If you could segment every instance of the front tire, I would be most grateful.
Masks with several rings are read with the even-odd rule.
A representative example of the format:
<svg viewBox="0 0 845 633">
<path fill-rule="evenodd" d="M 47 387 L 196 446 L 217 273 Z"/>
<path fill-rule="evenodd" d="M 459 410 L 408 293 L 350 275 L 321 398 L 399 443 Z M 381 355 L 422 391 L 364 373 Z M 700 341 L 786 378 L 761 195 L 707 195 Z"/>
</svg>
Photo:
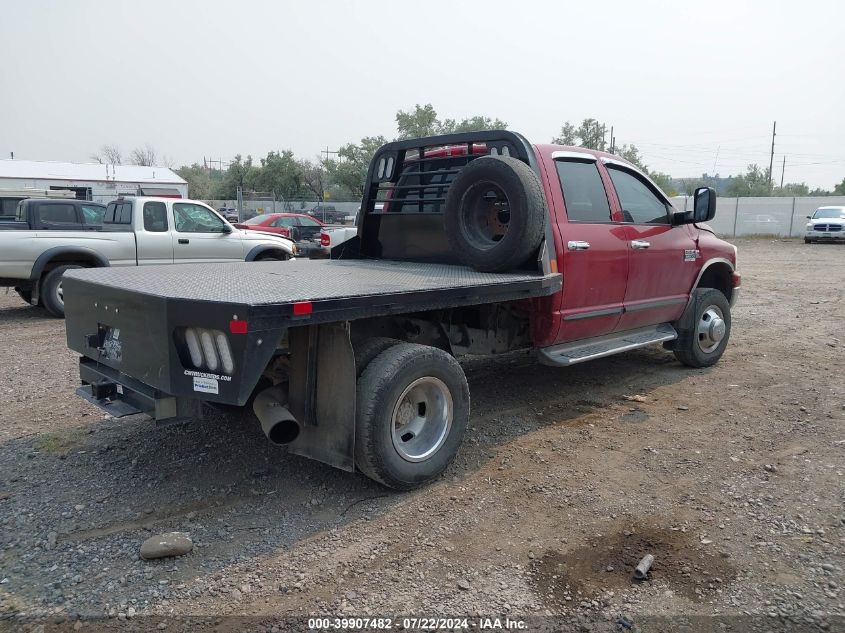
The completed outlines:
<svg viewBox="0 0 845 633">
<path fill-rule="evenodd" d="M 64 305 L 64 296 L 62 282 L 62 277 L 67 270 L 82 268 L 82 266 L 73 264 L 59 266 L 47 273 L 43 280 L 41 288 L 41 300 L 48 313 L 57 318 L 64 318 L 65 314 Z"/>
<path fill-rule="evenodd" d="M 676 358 L 685 365 L 696 368 L 713 366 L 722 356 L 729 340 L 731 329 L 730 303 L 720 290 L 705 288 L 694 290 L 693 299 L 693 316 L 691 329 L 680 330 L 674 351 Z"/>
<path fill-rule="evenodd" d="M 805 237 L 804 239 L 804 243 L 807 244 L 813 243 L 812 242 L 812 240 L 808 238 Z"/>
<path fill-rule="evenodd" d="M 470 407 L 469 390 L 463 370 L 454 358 L 438 348 L 408 343 L 399 343 L 384 350 L 367 365 L 358 381 L 355 450 L 356 465 L 368 477 L 390 488 L 401 490 L 409 490 L 431 481 L 442 473 L 454 459 L 460 447 L 467 425 Z"/>
</svg>

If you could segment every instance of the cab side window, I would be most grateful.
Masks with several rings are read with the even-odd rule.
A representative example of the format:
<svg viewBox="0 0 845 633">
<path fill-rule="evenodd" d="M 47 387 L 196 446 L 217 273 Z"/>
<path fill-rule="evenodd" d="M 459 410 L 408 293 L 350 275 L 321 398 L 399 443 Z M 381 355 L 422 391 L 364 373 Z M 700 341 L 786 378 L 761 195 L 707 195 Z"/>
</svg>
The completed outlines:
<svg viewBox="0 0 845 633">
<path fill-rule="evenodd" d="M 180 232 L 207 233 L 221 233 L 225 232 L 225 222 L 213 212 L 205 207 L 196 204 L 188 203 L 173 203 L 175 229 Z"/>
<path fill-rule="evenodd" d="M 102 225 L 105 211 L 105 207 L 99 206 L 82 204 L 81 207 L 82 211 L 83 223 L 87 225 Z"/>
<path fill-rule="evenodd" d="M 144 203 L 143 213 L 144 229 L 149 232 L 167 232 L 168 228 L 167 211 L 165 203 L 160 201 L 149 201 Z"/>
<path fill-rule="evenodd" d="M 670 224 L 670 207 L 644 180 L 628 171 L 608 164 L 608 171 L 617 194 L 625 221 L 637 224 Z"/>
<path fill-rule="evenodd" d="M 41 222 L 45 224 L 79 224 L 76 208 L 73 204 L 51 203 L 41 205 L 39 211 Z"/>
<path fill-rule="evenodd" d="M 602 180 L 594 161 L 562 160 L 556 160 L 556 166 L 563 193 L 564 201 L 569 222 L 594 223 L 607 223 L 611 221 L 610 207 Z"/>
</svg>

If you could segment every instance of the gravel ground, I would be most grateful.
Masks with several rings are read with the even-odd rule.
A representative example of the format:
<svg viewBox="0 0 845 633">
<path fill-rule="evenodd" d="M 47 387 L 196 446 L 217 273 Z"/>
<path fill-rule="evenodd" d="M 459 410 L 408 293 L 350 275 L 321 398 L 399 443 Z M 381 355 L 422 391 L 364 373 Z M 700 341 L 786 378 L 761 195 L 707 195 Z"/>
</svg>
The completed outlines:
<svg viewBox="0 0 845 633">
<path fill-rule="evenodd" d="M 144 418 L 111 419 L 75 396 L 77 359 L 65 346 L 63 323 L 21 303 L 14 294 L 0 295 L 2 403 L 0 419 L 0 629 L 29 628 L 29 618 L 58 617 L 59 628 L 278 630 L 308 626 L 298 616 L 449 616 L 523 619 L 532 630 L 673 630 L 683 616 L 702 616 L 685 630 L 727 629 L 740 622 L 761 622 L 762 630 L 839 630 L 845 626 L 845 394 L 843 384 L 845 249 L 836 245 L 805 245 L 796 241 L 739 240 L 739 256 L 744 288 L 734 315 L 732 342 L 719 366 L 705 370 L 687 370 L 660 348 L 640 350 L 572 368 L 543 368 L 527 353 L 465 362 L 474 402 L 470 428 L 460 456 L 441 480 L 415 493 L 393 494 L 364 478 L 296 457 L 268 444 L 254 420 L 217 416 L 193 424 L 159 427 Z M 139 545 L 152 534 L 186 532 L 194 542 L 194 551 L 177 559 L 140 560 Z M 646 552 L 656 556 L 650 580 L 635 585 L 631 569 Z"/>
</svg>

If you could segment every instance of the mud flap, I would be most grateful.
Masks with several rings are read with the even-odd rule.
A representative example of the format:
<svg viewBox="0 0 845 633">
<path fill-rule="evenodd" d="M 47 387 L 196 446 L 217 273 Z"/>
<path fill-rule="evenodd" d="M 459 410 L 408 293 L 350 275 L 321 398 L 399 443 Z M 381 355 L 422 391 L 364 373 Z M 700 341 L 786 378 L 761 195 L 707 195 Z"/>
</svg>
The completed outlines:
<svg viewBox="0 0 845 633">
<path fill-rule="evenodd" d="M 678 337 L 674 340 L 663 342 L 664 349 L 671 351 L 675 350 L 682 342 L 684 336 L 688 334 L 690 331 L 695 329 L 694 317 L 696 313 L 698 299 L 703 289 L 695 288 L 692 292 L 686 307 L 682 315 L 676 322 L 672 324 L 678 333 Z"/>
<path fill-rule="evenodd" d="M 354 352 L 349 335 L 349 327 L 346 323 L 289 328 L 289 339 L 291 358 L 289 381 L 289 409 L 301 426 L 297 440 L 288 445 L 290 452 L 323 462 L 340 469 L 354 471 L 355 418 L 356 404 L 356 376 Z"/>
</svg>

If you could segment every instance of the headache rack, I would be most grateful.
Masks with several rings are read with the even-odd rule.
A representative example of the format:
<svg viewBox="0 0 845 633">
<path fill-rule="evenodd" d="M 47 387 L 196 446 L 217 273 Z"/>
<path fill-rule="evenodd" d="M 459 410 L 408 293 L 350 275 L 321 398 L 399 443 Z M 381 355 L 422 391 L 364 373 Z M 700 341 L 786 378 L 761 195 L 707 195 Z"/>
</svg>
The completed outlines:
<svg viewBox="0 0 845 633">
<path fill-rule="evenodd" d="M 449 250 L 443 228 L 442 216 L 449 188 L 456 175 L 471 161 L 486 155 L 503 155 L 518 158 L 538 170 L 531 146 L 523 136 L 510 131 L 496 130 L 455 134 L 398 141 L 386 144 L 377 151 L 370 165 L 362 202 L 358 237 L 344 244 L 332 254 L 333 258 L 365 257 L 445 263 L 457 263 L 456 255 Z"/>
</svg>

